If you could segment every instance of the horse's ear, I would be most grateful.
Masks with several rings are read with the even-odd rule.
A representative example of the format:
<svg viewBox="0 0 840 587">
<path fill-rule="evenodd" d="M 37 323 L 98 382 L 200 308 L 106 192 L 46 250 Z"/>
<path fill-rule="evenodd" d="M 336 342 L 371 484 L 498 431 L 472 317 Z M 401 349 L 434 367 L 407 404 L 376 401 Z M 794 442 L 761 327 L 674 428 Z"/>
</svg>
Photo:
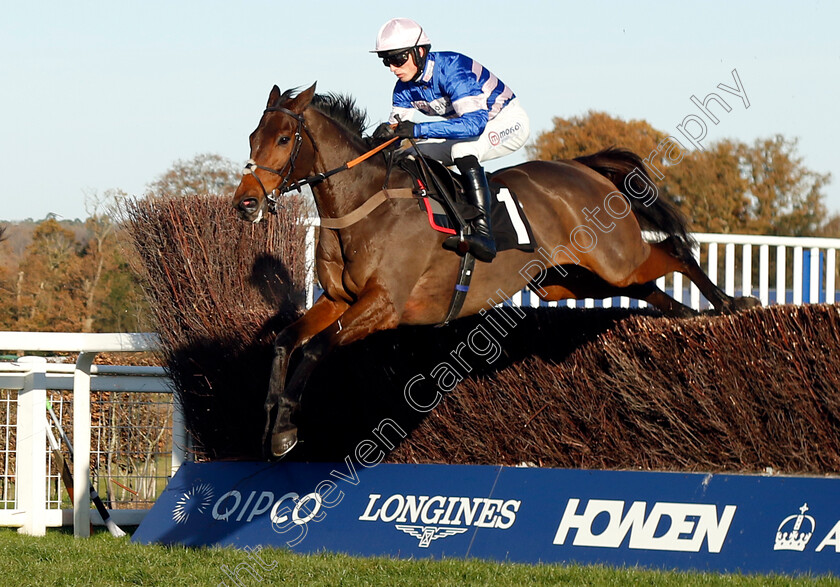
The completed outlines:
<svg viewBox="0 0 840 587">
<path fill-rule="evenodd" d="M 303 112 L 310 103 L 314 95 L 317 82 L 312 84 L 313 85 L 301 92 L 287 105 L 288 109 L 298 114 L 302 114 Z"/>
<path fill-rule="evenodd" d="M 269 95 L 267 103 L 266 108 L 269 108 L 275 106 L 281 98 L 282 93 L 278 86 L 274 85 Z"/>
</svg>

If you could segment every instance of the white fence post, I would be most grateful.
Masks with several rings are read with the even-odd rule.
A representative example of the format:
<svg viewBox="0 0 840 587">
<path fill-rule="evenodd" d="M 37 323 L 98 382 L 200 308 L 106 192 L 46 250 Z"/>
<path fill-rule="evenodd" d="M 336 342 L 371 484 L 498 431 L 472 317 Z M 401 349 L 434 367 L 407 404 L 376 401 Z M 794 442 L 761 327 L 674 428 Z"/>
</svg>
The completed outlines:
<svg viewBox="0 0 840 587">
<path fill-rule="evenodd" d="M 692 249 L 695 259 L 700 262 L 701 246 L 707 255 L 703 265 L 710 279 L 730 295 L 753 295 L 753 287 L 757 287 L 757 293 L 763 305 L 792 303 L 801 304 L 807 298 L 811 304 L 823 299 L 827 304 L 837 301 L 837 251 L 840 247 L 840 239 L 811 237 L 787 237 L 756 235 L 695 233 L 697 245 Z M 672 296 L 681 302 L 683 281 L 678 273 L 672 279 L 668 277 L 656 279 L 658 287 L 673 283 Z M 701 310 L 701 294 L 695 284 L 690 283 L 688 295 L 690 308 Z M 592 300 L 568 300 L 568 307 L 593 307 Z M 619 301 L 620 307 L 629 307 L 629 300 L 623 296 Z M 657 234 L 645 232 L 644 237 L 656 242 Z M 753 260 L 754 248 L 758 246 L 758 267 Z M 512 297 L 514 303 L 521 303 L 522 296 L 517 294 Z M 804 262 L 804 250 L 809 256 L 808 264 Z M 789 272 L 785 262 L 792 264 Z M 770 297 L 775 289 L 775 300 Z M 637 307 L 646 307 L 642 301 Z"/>
<path fill-rule="evenodd" d="M 316 242 L 316 225 L 312 223 L 307 225 L 305 235 L 305 297 L 306 308 L 310 308 L 314 305 L 315 299 L 316 266 L 315 262 Z"/>
<path fill-rule="evenodd" d="M 172 441 L 171 464 L 170 475 L 174 476 L 189 454 L 189 436 L 186 429 L 184 415 L 179 401 L 177 401 L 173 393 L 172 432 Z"/>
<path fill-rule="evenodd" d="M 726 243 L 725 248 L 725 291 L 727 295 L 734 296 L 735 294 L 735 243 Z"/>
<path fill-rule="evenodd" d="M 91 420 L 90 405 L 90 369 L 97 352 L 81 352 L 78 357 L 74 373 L 73 400 L 73 443 L 75 448 L 73 461 L 74 491 L 74 537 L 90 537 L 90 490 L 89 486 L 90 468 Z"/>
<path fill-rule="evenodd" d="M 793 303 L 796 305 L 801 305 L 803 300 L 803 246 L 794 246 L 793 251 L 793 273 L 792 277 L 793 281 Z"/>
<path fill-rule="evenodd" d="M 18 508 L 23 510 L 24 521 L 18 532 L 25 534 L 44 537 L 46 530 L 46 398 L 46 359 L 39 357 L 22 357 L 19 362 L 32 366 L 25 378 L 25 387 L 18 392 L 17 412 L 16 481 L 15 486 Z"/>
<path fill-rule="evenodd" d="M 673 296 L 676 301 L 683 303 L 683 274 L 675 272 L 673 275 Z"/>
<path fill-rule="evenodd" d="M 776 263 L 777 263 L 776 272 L 776 304 L 783 304 L 787 303 L 786 290 L 786 246 L 777 246 Z"/>
<path fill-rule="evenodd" d="M 690 282 L 689 306 L 695 309 L 700 309 L 700 291 L 696 284 Z M 696 243 L 698 244 L 692 247 L 692 253 L 697 263 L 699 264 L 701 259 L 701 250 L 700 243 Z"/>
<path fill-rule="evenodd" d="M 769 305 L 769 275 L 770 271 L 769 256 L 769 245 L 765 244 L 761 244 L 759 250 L 759 265 L 760 269 L 759 284 L 759 298 L 763 306 Z"/>
<path fill-rule="evenodd" d="M 752 246 L 749 244 L 744 244 L 742 251 L 742 282 L 741 295 L 746 296 L 752 296 Z"/>
<path fill-rule="evenodd" d="M 717 243 L 709 243 L 707 259 L 707 275 L 712 282 L 718 284 L 718 248 Z"/>
</svg>

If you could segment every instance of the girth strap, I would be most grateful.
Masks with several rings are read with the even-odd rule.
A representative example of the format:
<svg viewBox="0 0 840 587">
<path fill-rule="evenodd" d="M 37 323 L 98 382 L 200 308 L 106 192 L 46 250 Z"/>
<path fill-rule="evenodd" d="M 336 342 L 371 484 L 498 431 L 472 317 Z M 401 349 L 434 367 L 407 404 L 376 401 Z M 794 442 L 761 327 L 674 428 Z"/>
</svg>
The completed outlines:
<svg viewBox="0 0 840 587">
<path fill-rule="evenodd" d="M 450 302 L 450 306 L 444 321 L 436 326 L 443 326 L 458 317 L 461 311 L 463 304 L 468 293 L 474 267 L 475 263 L 475 258 L 471 253 L 467 252 L 460 258 L 459 276 L 453 292 L 453 296 Z"/>
<path fill-rule="evenodd" d="M 368 215 L 381 204 L 390 199 L 404 199 L 417 197 L 411 188 L 402 188 L 398 189 L 385 189 L 375 194 L 368 199 L 360 206 L 351 212 L 343 216 L 336 218 L 320 218 L 320 226 L 323 228 L 337 230 L 349 227 L 362 219 Z"/>
</svg>

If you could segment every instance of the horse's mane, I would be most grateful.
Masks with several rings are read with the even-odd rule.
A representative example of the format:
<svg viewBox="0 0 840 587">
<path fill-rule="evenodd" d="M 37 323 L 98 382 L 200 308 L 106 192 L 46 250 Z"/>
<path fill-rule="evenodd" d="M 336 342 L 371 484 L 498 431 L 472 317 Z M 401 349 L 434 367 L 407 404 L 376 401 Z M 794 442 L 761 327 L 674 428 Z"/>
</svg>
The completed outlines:
<svg viewBox="0 0 840 587">
<path fill-rule="evenodd" d="M 336 122 L 355 137 L 361 139 L 368 124 L 367 111 L 356 105 L 355 98 L 349 95 L 343 94 L 327 93 L 329 94 L 316 94 L 310 105 Z"/>
<path fill-rule="evenodd" d="M 356 104 L 355 98 L 349 95 L 330 92 L 326 94 L 314 94 L 310 106 L 326 116 L 347 132 L 361 150 L 366 150 L 370 148 L 364 135 L 364 131 L 368 125 L 367 111 Z M 298 88 L 292 88 L 283 92 L 278 101 L 277 105 L 282 106 L 294 98 L 298 92 Z"/>
</svg>

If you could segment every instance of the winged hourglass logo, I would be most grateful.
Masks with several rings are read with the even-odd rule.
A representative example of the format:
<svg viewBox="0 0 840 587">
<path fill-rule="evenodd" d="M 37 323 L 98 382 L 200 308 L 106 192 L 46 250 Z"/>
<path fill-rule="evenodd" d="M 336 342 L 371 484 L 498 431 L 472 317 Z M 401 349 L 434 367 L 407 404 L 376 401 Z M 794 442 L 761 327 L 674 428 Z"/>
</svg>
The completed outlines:
<svg viewBox="0 0 840 587">
<path fill-rule="evenodd" d="M 431 542 L 433 540 L 459 534 L 466 532 L 469 528 L 422 526 L 417 526 L 403 525 L 397 524 L 396 528 L 420 540 L 419 547 L 423 548 L 427 548 Z"/>
</svg>

